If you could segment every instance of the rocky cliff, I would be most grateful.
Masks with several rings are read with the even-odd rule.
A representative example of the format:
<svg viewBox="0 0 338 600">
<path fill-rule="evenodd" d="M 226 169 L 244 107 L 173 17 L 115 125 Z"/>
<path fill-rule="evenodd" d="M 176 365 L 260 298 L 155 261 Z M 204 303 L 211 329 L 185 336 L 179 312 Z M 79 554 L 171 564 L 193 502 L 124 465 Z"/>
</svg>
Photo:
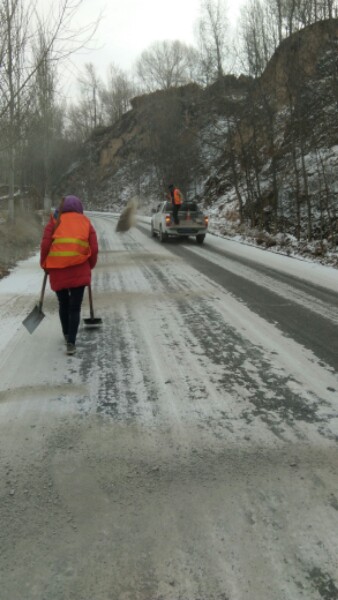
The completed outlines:
<svg viewBox="0 0 338 600">
<path fill-rule="evenodd" d="M 194 84 L 138 97 L 132 101 L 130 111 L 109 129 L 95 131 L 84 147 L 80 157 L 64 176 L 57 192 L 77 193 L 83 197 L 88 207 L 119 211 L 131 197 L 136 197 L 143 212 L 149 213 L 150 207 L 162 197 L 170 180 L 180 186 L 186 195 L 196 198 L 209 208 L 211 214 L 240 225 L 286 231 L 300 238 L 330 239 L 334 244 L 336 235 L 338 143 L 337 107 L 338 95 L 338 19 L 314 24 L 283 41 L 260 78 L 227 76 L 206 90 Z"/>
</svg>

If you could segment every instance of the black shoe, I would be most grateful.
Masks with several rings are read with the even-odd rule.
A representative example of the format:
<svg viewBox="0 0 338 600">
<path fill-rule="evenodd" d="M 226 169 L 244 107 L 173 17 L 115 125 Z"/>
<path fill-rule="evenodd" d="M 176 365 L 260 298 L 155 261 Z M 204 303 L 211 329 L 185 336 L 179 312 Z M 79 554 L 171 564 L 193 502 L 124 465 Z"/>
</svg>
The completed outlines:
<svg viewBox="0 0 338 600">
<path fill-rule="evenodd" d="M 72 355 L 76 353 L 76 348 L 75 344 L 74 344 L 67 342 L 67 346 L 66 351 L 67 355 Z"/>
</svg>

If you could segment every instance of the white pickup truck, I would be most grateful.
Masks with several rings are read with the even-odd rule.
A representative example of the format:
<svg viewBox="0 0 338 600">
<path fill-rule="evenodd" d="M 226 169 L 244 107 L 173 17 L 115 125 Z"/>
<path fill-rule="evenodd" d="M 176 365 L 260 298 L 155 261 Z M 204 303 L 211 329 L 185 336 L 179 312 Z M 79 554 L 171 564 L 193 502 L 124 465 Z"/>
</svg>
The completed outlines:
<svg viewBox="0 0 338 600">
<path fill-rule="evenodd" d="M 151 224 L 151 234 L 153 237 L 158 236 L 162 243 L 166 242 L 169 237 L 186 237 L 195 236 L 197 244 L 203 244 L 208 226 L 208 216 L 203 213 L 195 202 L 187 201 L 183 202 L 178 213 L 179 224 L 175 224 L 173 217 L 171 202 L 163 201 L 152 211 Z"/>
</svg>

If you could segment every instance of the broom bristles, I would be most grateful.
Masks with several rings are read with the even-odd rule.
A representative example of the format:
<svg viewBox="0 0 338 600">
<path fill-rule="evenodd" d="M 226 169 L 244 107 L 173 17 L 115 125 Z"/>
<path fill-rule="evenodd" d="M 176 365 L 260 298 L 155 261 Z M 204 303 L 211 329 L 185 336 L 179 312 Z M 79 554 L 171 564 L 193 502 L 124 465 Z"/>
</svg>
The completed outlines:
<svg viewBox="0 0 338 600">
<path fill-rule="evenodd" d="M 125 208 L 122 212 L 117 223 L 116 228 L 116 232 L 123 233 L 129 231 L 130 228 L 136 224 L 136 217 L 137 201 L 134 199 L 130 200 Z"/>
</svg>

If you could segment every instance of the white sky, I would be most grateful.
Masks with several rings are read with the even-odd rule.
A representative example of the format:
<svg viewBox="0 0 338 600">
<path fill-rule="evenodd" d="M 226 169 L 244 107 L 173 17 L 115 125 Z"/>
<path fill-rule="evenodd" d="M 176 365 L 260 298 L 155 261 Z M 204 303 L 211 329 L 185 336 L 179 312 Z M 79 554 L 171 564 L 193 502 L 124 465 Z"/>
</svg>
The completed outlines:
<svg viewBox="0 0 338 600">
<path fill-rule="evenodd" d="M 138 56 L 154 41 L 168 39 L 177 39 L 188 44 L 195 44 L 194 28 L 200 13 L 201 0 L 84 0 L 77 14 L 76 24 L 78 28 L 96 20 L 101 13 L 101 20 L 90 50 L 78 52 L 72 59 L 73 68 L 70 77 L 76 78 L 76 69 L 82 69 L 85 63 L 92 62 L 102 78 L 106 78 L 109 64 L 113 63 L 127 71 L 131 70 Z M 238 16 L 240 7 L 246 0 L 227 0 L 227 12 L 230 23 L 235 24 Z"/>
</svg>

